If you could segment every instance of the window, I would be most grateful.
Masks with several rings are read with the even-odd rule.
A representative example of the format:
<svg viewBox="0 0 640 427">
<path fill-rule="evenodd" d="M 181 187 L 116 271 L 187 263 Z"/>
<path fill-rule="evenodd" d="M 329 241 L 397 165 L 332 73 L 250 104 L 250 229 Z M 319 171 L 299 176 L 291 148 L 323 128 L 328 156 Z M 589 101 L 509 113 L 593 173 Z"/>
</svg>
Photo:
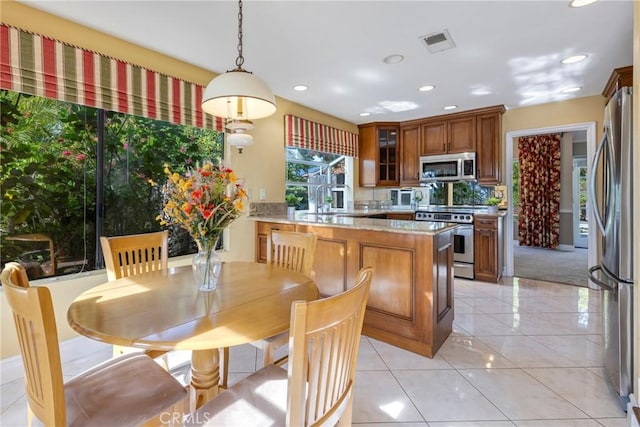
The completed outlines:
<svg viewBox="0 0 640 427">
<path fill-rule="evenodd" d="M 348 156 L 338 155 L 298 148 L 287 147 L 286 152 L 286 195 L 293 194 L 300 199 L 297 209 L 313 211 L 319 210 L 323 207 L 330 207 L 334 209 L 346 209 L 352 201 L 352 191 L 348 184 L 352 182 L 353 158 Z"/>
<path fill-rule="evenodd" d="M 481 186 L 474 181 L 460 181 L 462 182 L 448 183 L 443 182 L 430 184 L 430 204 L 437 205 L 464 205 L 469 206 L 486 205 L 487 199 L 492 195 L 493 187 L 487 187 Z"/>
<path fill-rule="evenodd" d="M 26 266 L 30 279 L 102 268 L 102 261 L 96 237 L 148 232 L 162 229 L 156 219 L 161 207 L 159 188 L 150 186 L 149 179 L 161 184 L 165 179 L 164 164 L 168 163 L 173 171 L 182 172 L 189 166 L 205 160 L 222 158 L 223 149 L 223 133 L 185 126 L 7 91 L 0 91 L 0 192 L 2 196 L 0 218 L 1 264 L 14 260 Z M 169 240 L 170 256 L 194 253 L 196 248 L 188 234 L 178 227 L 171 227 Z"/>
</svg>

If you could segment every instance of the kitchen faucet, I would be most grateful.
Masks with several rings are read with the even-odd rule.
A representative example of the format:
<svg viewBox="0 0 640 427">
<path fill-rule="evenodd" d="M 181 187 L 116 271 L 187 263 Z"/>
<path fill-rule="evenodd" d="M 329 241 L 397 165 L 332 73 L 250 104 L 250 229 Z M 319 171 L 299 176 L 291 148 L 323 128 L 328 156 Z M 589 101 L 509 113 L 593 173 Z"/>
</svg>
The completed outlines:
<svg viewBox="0 0 640 427">
<path fill-rule="evenodd" d="M 319 213 L 319 209 L 321 202 L 321 190 L 325 189 L 340 188 L 344 188 L 349 189 L 349 185 L 344 184 L 321 183 L 316 188 L 316 193 L 315 214 L 318 215 Z"/>
</svg>

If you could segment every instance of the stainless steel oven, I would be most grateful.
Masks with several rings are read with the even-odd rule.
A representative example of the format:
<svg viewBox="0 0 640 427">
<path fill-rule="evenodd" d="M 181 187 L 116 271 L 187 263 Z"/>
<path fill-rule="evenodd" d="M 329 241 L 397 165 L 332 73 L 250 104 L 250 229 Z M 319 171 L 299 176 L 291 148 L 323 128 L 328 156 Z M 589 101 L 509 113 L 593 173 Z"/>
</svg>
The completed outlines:
<svg viewBox="0 0 640 427">
<path fill-rule="evenodd" d="M 474 270 L 474 230 L 472 224 L 460 224 L 454 231 L 454 276 L 472 279 L 475 279 Z"/>
<path fill-rule="evenodd" d="M 475 279 L 474 268 L 474 239 L 473 214 L 471 211 L 459 210 L 452 208 L 444 211 L 442 208 L 435 211 L 417 211 L 414 218 L 418 221 L 435 221 L 457 223 L 458 227 L 454 231 L 454 276 L 464 278 L 471 279 Z"/>
</svg>

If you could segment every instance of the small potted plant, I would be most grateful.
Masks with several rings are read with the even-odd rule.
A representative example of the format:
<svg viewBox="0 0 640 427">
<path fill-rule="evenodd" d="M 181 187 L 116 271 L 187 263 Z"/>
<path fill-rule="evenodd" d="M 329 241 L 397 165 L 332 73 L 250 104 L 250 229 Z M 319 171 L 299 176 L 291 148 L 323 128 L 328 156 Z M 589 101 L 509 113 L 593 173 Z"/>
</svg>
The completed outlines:
<svg viewBox="0 0 640 427">
<path fill-rule="evenodd" d="M 294 216 L 295 215 L 295 211 L 302 198 L 297 196 L 294 194 L 286 194 L 285 199 L 288 208 L 286 213 L 290 216 Z"/>
<path fill-rule="evenodd" d="M 326 211 L 329 212 L 331 210 L 332 206 L 333 199 L 332 196 L 326 196 L 325 199 L 326 207 Z"/>
<path fill-rule="evenodd" d="M 498 206 L 501 201 L 501 199 L 494 197 L 490 197 L 487 201 L 487 213 L 490 214 L 496 214 L 498 209 Z"/>
</svg>

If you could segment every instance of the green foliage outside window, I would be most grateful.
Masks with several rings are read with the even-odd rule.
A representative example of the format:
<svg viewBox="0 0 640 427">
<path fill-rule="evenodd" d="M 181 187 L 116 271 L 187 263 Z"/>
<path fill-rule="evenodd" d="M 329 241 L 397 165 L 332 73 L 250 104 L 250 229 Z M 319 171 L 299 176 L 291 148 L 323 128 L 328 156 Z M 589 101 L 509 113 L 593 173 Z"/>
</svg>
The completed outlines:
<svg viewBox="0 0 640 427">
<path fill-rule="evenodd" d="M 469 206 L 486 205 L 493 188 L 481 186 L 472 181 L 462 181 L 460 182 L 448 183 L 442 182 L 430 184 L 430 204 L 435 205 L 447 205 L 449 191 L 452 191 L 452 203 L 454 206 L 459 205 Z"/>
<path fill-rule="evenodd" d="M 111 236 L 157 231 L 161 228 L 155 218 L 162 207 L 158 188 L 149 185 L 148 179 L 164 182 L 163 166 L 166 162 L 176 172 L 184 172 L 187 167 L 208 159 L 216 160 L 222 156 L 223 135 L 219 132 L 178 125 L 7 91 L 0 91 L 0 191 L 2 204 L 0 209 L 1 257 L 2 264 L 24 258 L 24 252 L 35 248 L 7 238 L 12 236 L 36 233 L 46 234 L 53 239 L 56 261 L 75 260 L 75 268 L 54 272 L 61 275 L 79 269 L 92 269 L 95 265 L 95 234 Z M 176 230 L 170 230 L 170 255 L 191 252 L 194 247 L 188 237 Z M 102 208 L 97 207 L 98 149 L 98 134 L 103 131 L 104 157 L 102 168 L 104 202 Z M 96 217 L 103 214 L 102 230 L 96 230 Z"/>
</svg>

